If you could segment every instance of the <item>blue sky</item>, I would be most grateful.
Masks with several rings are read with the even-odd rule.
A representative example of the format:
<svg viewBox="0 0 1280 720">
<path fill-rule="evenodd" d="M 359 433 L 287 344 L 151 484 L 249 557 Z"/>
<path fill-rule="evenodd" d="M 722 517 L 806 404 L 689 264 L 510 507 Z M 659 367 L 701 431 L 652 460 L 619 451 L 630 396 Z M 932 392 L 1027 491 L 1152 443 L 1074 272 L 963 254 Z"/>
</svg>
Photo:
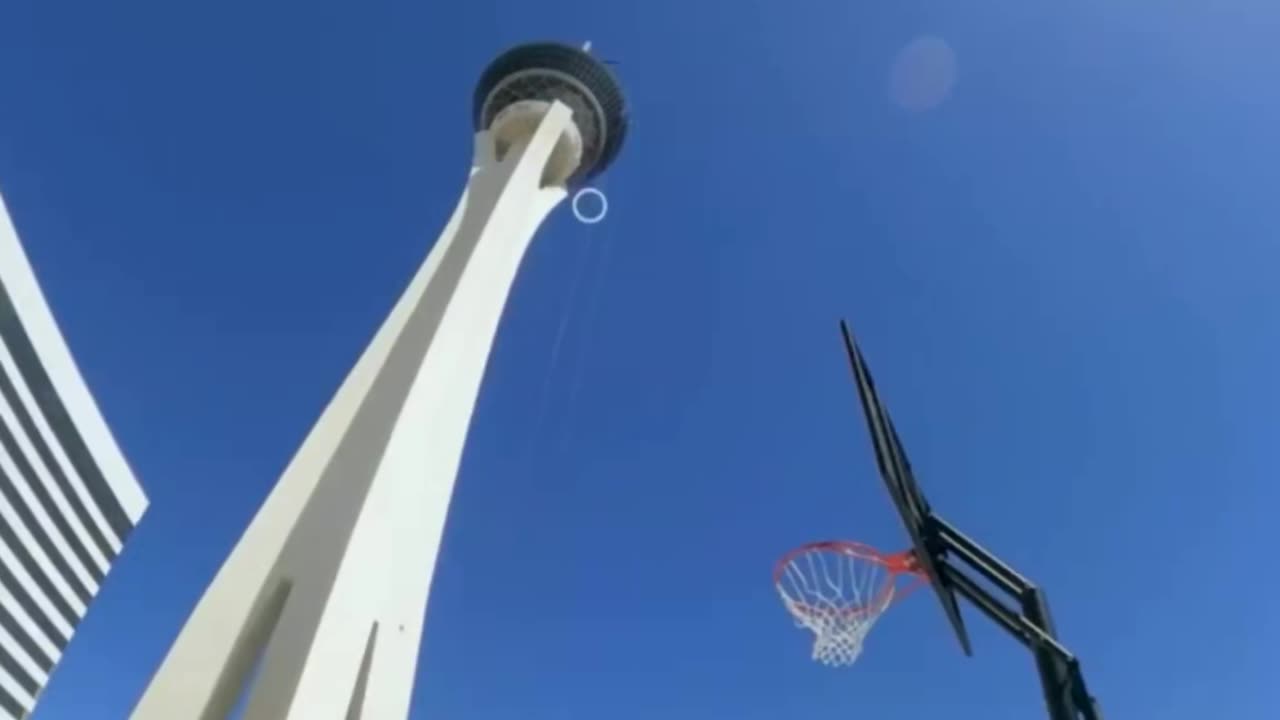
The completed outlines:
<svg viewBox="0 0 1280 720">
<path fill-rule="evenodd" d="M 932 501 L 941 512 L 1047 588 L 1063 639 L 1080 657 L 1109 717 L 1266 717 L 1274 708 L 1273 559 L 1260 542 L 1274 513 L 1280 326 L 1276 323 L 1280 89 L 1273 80 L 1280 10 L 1262 1 L 992 2 L 343 2 L 110 3 L 17 0 L 0 11 L 0 186 L 68 340 L 153 503 L 49 686 L 38 720 L 124 717 L 216 568 L 444 223 L 466 176 L 472 83 L 495 52 L 528 39 L 590 40 L 618 65 L 632 104 L 634 133 L 602 185 L 612 202 L 608 221 L 589 230 L 558 211 L 528 255 L 499 335 L 470 439 L 430 608 L 413 718 L 880 717 L 1028 718 L 1042 712 L 1031 658 L 971 611 L 976 658 L 963 658 L 927 594 L 903 602 L 875 630 L 859 665 L 843 673 L 815 666 L 768 583 L 774 558 L 803 541 L 845 536 L 893 549 L 906 543 L 876 476 L 838 342 L 836 319 L 851 317 Z M 948 101 L 928 112 L 906 112 L 889 99 L 894 55 L 920 34 L 941 37 L 954 49 L 958 80 Z"/>
</svg>

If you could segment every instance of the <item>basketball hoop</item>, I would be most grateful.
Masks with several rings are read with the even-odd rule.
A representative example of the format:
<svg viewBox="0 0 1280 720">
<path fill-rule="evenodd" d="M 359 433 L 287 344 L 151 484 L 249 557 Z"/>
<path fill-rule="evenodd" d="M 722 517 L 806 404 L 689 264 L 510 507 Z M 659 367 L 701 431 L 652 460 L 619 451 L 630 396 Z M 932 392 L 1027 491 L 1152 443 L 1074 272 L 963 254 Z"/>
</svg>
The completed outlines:
<svg viewBox="0 0 1280 720">
<path fill-rule="evenodd" d="M 851 665 L 858 659 L 866 636 L 879 618 L 893 602 L 906 596 L 927 581 L 911 551 L 894 554 L 885 554 L 860 543 L 844 541 L 826 541 L 804 545 L 788 553 L 775 566 L 774 583 L 787 609 L 799 626 L 814 633 L 812 656 L 818 662 L 835 667 Z M 910 581 L 900 589 L 898 578 L 906 578 Z"/>
</svg>

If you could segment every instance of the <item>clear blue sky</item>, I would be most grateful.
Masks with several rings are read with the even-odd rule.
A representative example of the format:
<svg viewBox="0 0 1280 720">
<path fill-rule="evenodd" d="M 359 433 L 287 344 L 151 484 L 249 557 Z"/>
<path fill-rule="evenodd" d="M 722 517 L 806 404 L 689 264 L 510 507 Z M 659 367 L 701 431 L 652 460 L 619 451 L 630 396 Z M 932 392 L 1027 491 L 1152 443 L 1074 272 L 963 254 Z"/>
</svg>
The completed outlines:
<svg viewBox="0 0 1280 720">
<path fill-rule="evenodd" d="M 911 597 L 875 629 L 860 665 L 842 673 L 814 666 L 768 582 L 774 558 L 801 541 L 847 536 L 890 548 L 905 544 L 874 470 L 835 331 L 839 315 L 851 316 L 935 507 L 1048 589 L 1063 639 L 1079 655 L 1109 718 L 1273 717 L 1275 556 L 1262 550 L 1274 516 L 1280 325 L 1277 318 L 1280 12 L 1271 2 L 818 2 L 331 2 L 113 3 L 17 0 L 0 8 L 0 185 L 74 353 L 154 503 L 48 687 L 38 720 L 124 717 L 208 580 L 442 226 L 466 175 L 472 83 L 495 52 L 528 39 L 590 40 L 619 66 L 633 106 L 634 134 L 604 183 L 613 211 L 591 231 L 559 211 L 527 258 L 502 326 L 470 439 L 430 611 L 413 717 L 487 719 L 877 717 L 1033 718 L 1043 711 L 1030 657 L 970 611 L 977 657 L 963 659 L 929 596 Z M 895 54 L 921 33 L 943 37 L 955 51 L 959 79 L 949 100 L 928 113 L 901 110 L 888 94 Z"/>
</svg>

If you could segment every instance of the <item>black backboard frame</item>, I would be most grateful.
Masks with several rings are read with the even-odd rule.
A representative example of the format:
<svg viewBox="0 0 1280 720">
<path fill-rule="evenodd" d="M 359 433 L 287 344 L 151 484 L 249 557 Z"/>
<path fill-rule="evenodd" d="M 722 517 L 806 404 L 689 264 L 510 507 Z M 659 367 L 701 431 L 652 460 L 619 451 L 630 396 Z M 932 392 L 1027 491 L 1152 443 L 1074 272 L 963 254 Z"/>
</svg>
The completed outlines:
<svg viewBox="0 0 1280 720">
<path fill-rule="evenodd" d="M 930 525 L 932 515 L 928 503 L 917 485 L 907 456 L 887 410 L 880 399 L 869 370 L 846 321 L 842 320 L 840 325 L 845 347 L 874 449 L 878 468 L 893 503 L 911 540 L 917 560 L 921 565 L 965 654 L 972 656 L 972 648 L 953 588 L 941 569 L 941 550 L 928 540 L 934 535 Z"/>
<path fill-rule="evenodd" d="M 848 325 L 841 320 L 841 332 L 882 478 L 912 542 L 914 554 L 927 576 L 966 655 L 972 656 L 971 645 L 956 598 L 962 597 L 1031 651 L 1035 659 L 1050 720 L 1102 720 L 1101 710 L 1087 688 L 1078 659 L 1058 642 L 1044 592 L 932 511 L 919 488 L 901 442 Z M 1008 598 L 1003 600 L 993 589 Z"/>
</svg>

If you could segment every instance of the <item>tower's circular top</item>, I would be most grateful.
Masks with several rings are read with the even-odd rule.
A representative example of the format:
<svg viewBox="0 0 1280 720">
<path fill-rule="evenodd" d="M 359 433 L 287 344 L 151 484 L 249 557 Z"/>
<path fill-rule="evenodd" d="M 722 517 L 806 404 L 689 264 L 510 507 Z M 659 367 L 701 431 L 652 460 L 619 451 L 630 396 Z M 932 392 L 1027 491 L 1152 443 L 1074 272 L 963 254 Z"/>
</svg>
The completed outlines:
<svg viewBox="0 0 1280 720">
<path fill-rule="evenodd" d="M 627 109 L 621 86 L 609 68 L 585 50 L 558 43 L 538 43 L 519 46 L 504 53 L 491 63 L 481 76 L 475 92 L 473 114 L 476 130 L 488 129 L 498 113 L 513 103 L 528 100 L 560 101 L 569 107 L 582 138 L 583 150 L 580 163 L 567 182 L 572 185 L 581 184 L 602 172 L 609 166 L 622 146 L 627 130 Z"/>
</svg>

